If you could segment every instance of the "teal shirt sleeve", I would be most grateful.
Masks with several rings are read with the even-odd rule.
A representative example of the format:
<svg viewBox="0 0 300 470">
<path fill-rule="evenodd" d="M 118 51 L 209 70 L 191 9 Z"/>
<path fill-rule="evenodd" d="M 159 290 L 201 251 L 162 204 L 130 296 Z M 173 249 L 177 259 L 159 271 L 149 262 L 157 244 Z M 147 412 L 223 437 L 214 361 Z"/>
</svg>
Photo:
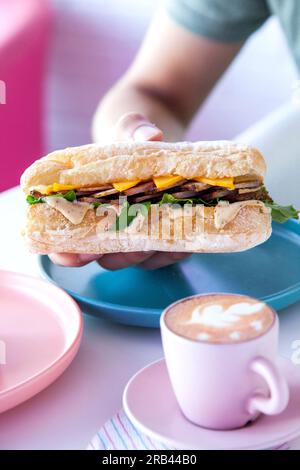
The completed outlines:
<svg viewBox="0 0 300 470">
<path fill-rule="evenodd" d="M 166 9 L 169 15 L 173 20 L 187 29 L 197 34 L 217 41 L 228 42 L 238 42 L 246 40 L 256 29 L 258 29 L 271 14 L 267 4 L 266 0 L 167 0 L 166 5 Z"/>
</svg>

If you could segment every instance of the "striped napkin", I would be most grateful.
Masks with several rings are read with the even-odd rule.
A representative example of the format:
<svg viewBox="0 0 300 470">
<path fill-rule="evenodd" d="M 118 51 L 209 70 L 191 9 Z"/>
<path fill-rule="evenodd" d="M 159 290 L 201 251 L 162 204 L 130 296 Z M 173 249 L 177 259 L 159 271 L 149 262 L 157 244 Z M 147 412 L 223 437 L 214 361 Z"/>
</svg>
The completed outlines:
<svg viewBox="0 0 300 470">
<path fill-rule="evenodd" d="M 128 418 L 123 410 L 121 410 L 109 420 L 104 425 L 93 438 L 88 446 L 87 450 L 174 450 L 174 448 L 169 447 L 162 443 L 157 442 L 141 433 L 136 429 Z"/>
<path fill-rule="evenodd" d="M 124 411 L 122 410 L 109 419 L 93 438 L 86 450 L 177 450 L 168 446 L 161 442 L 156 441 L 139 432 L 127 417 Z M 300 437 L 290 442 L 282 445 L 273 450 L 300 450 Z"/>
</svg>

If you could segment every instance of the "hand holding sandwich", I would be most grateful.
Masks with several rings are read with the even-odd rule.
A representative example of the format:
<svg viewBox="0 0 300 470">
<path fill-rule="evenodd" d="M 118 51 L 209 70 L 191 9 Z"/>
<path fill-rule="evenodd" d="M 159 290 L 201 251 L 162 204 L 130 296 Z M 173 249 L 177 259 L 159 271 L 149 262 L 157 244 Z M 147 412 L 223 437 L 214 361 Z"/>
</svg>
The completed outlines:
<svg viewBox="0 0 300 470">
<path fill-rule="evenodd" d="M 158 141 L 163 139 L 163 133 L 160 129 L 164 129 L 164 139 L 168 141 L 178 141 L 182 140 L 186 126 L 207 94 L 239 49 L 240 45 L 224 45 L 196 37 L 175 24 L 165 15 L 158 15 L 154 19 L 138 55 L 127 72 L 101 101 L 93 122 L 93 136 L 95 142 L 128 140 L 145 141 Z M 105 268 L 116 269 L 135 264 L 147 268 L 158 268 L 172 263 L 188 255 L 177 253 L 143 253 L 139 252 L 99 256 L 59 254 L 51 255 L 51 259 L 56 263 L 68 266 L 81 266 L 95 259 Z M 181 44 L 175 51 L 174 44 Z M 160 128 L 152 124 L 153 120 Z M 135 109 L 139 113 L 131 113 Z"/>
<path fill-rule="evenodd" d="M 33 164 L 22 176 L 21 185 L 29 204 L 24 236 L 29 247 L 33 252 L 50 254 L 55 262 L 70 266 L 80 266 L 96 259 L 105 268 L 116 269 L 135 264 L 149 268 L 157 268 L 172 263 L 192 252 L 235 252 L 245 250 L 264 242 L 271 235 L 271 217 L 280 222 L 299 217 L 293 206 L 282 207 L 272 201 L 264 185 L 265 162 L 259 151 L 248 146 L 231 142 L 182 142 L 185 129 L 212 88 L 240 49 L 241 43 L 223 43 L 192 34 L 174 23 L 165 14 L 154 19 L 140 51 L 129 70 L 101 101 L 93 123 L 93 133 L 96 144 L 56 151 Z M 103 213 L 108 208 L 117 218 L 116 222 L 102 225 Z M 161 222 L 166 222 L 172 230 L 168 236 L 162 233 Z M 166 212 L 153 222 L 152 216 L 163 207 Z M 152 238 L 152 229 L 159 235 Z M 137 212 L 128 214 L 138 206 Z"/>
<path fill-rule="evenodd" d="M 44 254 L 63 253 L 75 253 L 85 258 L 66 259 L 66 263 L 78 266 L 95 258 L 95 254 L 112 269 L 126 266 L 130 263 L 139 263 L 148 267 L 157 267 L 181 258 L 182 253 L 216 253 L 237 252 L 249 249 L 267 240 L 271 233 L 271 217 L 280 223 L 299 216 L 292 206 L 282 207 L 273 201 L 264 185 L 266 167 L 264 159 L 258 150 L 247 145 L 226 141 L 183 142 L 171 143 L 160 141 L 117 141 L 109 144 L 92 144 L 55 151 L 35 162 L 21 176 L 21 186 L 28 202 L 26 223 L 23 232 L 24 238 L 31 252 Z M 156 261 L 153 252 L 163 252 Z"/>
<path fill-rule="evenodd" d="M 150 251 L 151 252 L 140 252 L 116 253 L 101 255 L 58 253 L 50 254 L 49 257 L 54 263 L 70 267 L 78 267 L 83 266 L 93 261 L 97 261 L 103 268 L 113 270 L 121 269 L 134 265 L 138 265 L 143 268 L 150 269 L 154 269 L 169 265 L 178 261 L 188 256 L 187 253 L 170 252 L 170 253 Z M 112 139 L 118 141 L 128 141 L 132 140 L 145 141 L 158 141 L 163 139 L 163 132 L 148 120 L 141 113 L 127 113 L 122 116 L 113 127 L 112 132 Z M 95 141 L 99 140 L 95 132 Z"/>
</svg>

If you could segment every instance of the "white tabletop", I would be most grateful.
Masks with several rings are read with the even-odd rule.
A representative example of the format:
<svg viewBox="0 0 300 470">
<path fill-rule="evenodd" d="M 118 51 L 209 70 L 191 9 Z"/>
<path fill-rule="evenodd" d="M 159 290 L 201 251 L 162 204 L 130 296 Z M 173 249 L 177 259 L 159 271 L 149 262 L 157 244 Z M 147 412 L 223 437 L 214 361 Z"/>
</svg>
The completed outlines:
<svg viewBox="0 0 300 470">
<path fill-rule="evenodd" d="M 90 317 L 85 315 L 84 320 L 85 325 L 83 341 L 79 352 L 73 363 L 60 379 L 43 392 L 17 408 L 0 415 L 0 449 L 84 449 L 92 437 L 105 421 L 121 407 L 122 391 L 129 378 L 141 367 L 162 356 L 160 337 L 158 330 L 128 327 L 121 326 Z M 0 233 L 0 269 L 7 269 L 39 276 L 36 257 L 26 252 L 16 226 L 22 217 L 23 207 L 23 197 L 18 189 L 13 189 L 0 195 L 0 212 L 3 223 Z"/>
<path fill-rule="evenodd" d="M 77 357 L 66 372 L 52 385 L 40 394 L 12 410 L 0 415 L 0 449 L 84 449 L 93 435 L 109 417 L 121 407 L 122 392 L 127 381 L 140 368 L 162 356 L 162 351 L 159 331 L 157 330 L 121 326 L 84 315 L 85 327 L 83 341 Z M 23 207 L 23 197 L 18 188 L 0 194 L 0 211 L 2 223 L 0 234 L 0 268 L 26 273 L 39 277 L 36 257 L 27 253 L 20 238 L 17 226 L 22 217 Z M 292 341 L 300 339 L 300 303 L 280 312 L 281 333 L 280 338 L 281 353 L 289 358 L 292 353 Z"/>
</svg>

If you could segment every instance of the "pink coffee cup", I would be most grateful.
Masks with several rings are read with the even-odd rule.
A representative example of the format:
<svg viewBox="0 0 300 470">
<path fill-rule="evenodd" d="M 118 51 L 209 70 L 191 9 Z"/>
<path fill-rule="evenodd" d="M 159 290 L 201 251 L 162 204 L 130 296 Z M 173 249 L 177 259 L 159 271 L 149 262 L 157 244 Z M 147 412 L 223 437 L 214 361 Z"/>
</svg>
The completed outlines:
<svg viewBox="0 0 300 470">
<path fill-rule="evenodd" d="M 189 339 L 171 331 L 166 324 L 165 319 L 166 315 L 171 308 L 184 300 L 201 296 L 192 296 L 174 303 L 165 309 L 161 317 L 160 324 L 165 358 L 171 383 L 178 403 L 185 417 L 192 422 L 202 427 L 219 430 L 228 430 L 245 426 L 248 422 L 256 419 L 260 414 L 275 415 L 280 413 L 286 408 L 289 398 L 289 390 L 285 379 L 276 364 L 277 359 L 279 320 L 274 311 L 274 320 L 270 328 L 260 336 L 246 341 L 225 343 L 214 343 Z"/>
</svg>

